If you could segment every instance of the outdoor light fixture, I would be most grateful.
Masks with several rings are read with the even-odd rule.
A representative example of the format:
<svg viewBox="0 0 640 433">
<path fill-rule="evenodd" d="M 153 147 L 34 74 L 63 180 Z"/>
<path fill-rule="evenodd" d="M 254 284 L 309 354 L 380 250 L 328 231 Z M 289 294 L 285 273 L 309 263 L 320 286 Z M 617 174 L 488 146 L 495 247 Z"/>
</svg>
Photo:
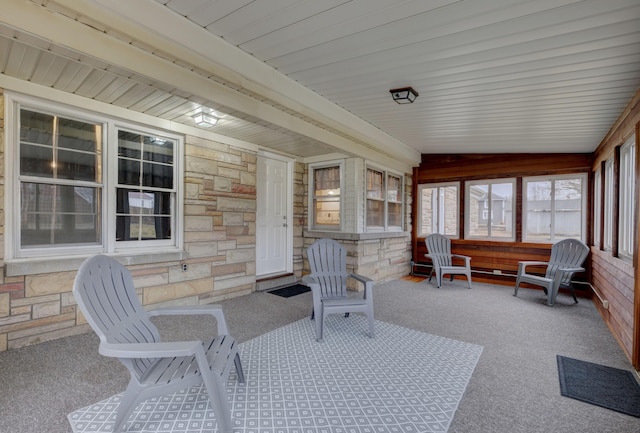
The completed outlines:
<svg viewBox="0 0 640 433">
<path fill-rule="evenodd" d="M 394 89 L 390 90 L 390 92 L 392 95 L 393 99 L 396 103 L 401 104 L 413 103 L 419 95 L 413 88 L 409 87 Z"/>
<path fill-rule="evenodd" d="M 192 116 L 192 117 L 196 125 L 204 127 L 210 127 L 216 125 L 219 119 L 212 115 L 204 112 L 199 112 Z"/>
</svg>

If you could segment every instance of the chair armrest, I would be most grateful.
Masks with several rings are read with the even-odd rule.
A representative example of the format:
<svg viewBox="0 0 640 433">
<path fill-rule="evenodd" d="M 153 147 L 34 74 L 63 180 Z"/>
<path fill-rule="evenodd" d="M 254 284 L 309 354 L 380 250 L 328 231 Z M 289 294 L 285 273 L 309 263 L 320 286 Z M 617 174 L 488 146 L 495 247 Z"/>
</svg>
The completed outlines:
<svg viewBox="0 0 640 433">
<path fill-rule="evenodd" d="M 351 273 L 350 275 L 349 273 L 349 277 L 356 279 L 356 280 L 362 282 L 366 287 L 367 283 L 371 283 L 375 281 L 374 280 L 368 277 L 357 274 L 355 274 Z"/>
<path fill-rule="evenodd" d="M 204 304 L 206 305 L 182 306 L 165 307 L 149 310 L 148 313 L 150 316 L 171 315 L 210 315 L 215 317 L 218 327 L 218 335 L 228 335 L 229 333 L 228 329 L 222 308 L 222 306 L 218 304 Z"/>
<path fill-rule="evenodd" d="M 105 356 L 120 358 L 157 358 L 187 356 L 193 355 L 199 350 L 203 350 L 201 341 L 179 341 L 177 342 L 137 343 L 110 343 L 102 342 L 99 347 L 99 353 Z"/>
<path fill-rule="evenodd" d="M 520 262 L 519 263 L 518 274 L 525 273 L 526 267 L 531 266 L 548 266 L 550 262 L 534 261 L 522 261 Z"/>
<path fill-rule="evenodd" d="M 301 282 L 306 285 L 308 286 L 312 284 L 318 284 L 317 280 L 312 276 L 310 275 L 306 275 L 302 277 Z"/>
<path fill-rule="evenodd" d="M 470 264 L 471 257 L 469 256 L 457 254 L 451 254 L 452 259 L 453 258 L 464 259 L 467 266 L 468 265 Z"/>
<path fill-rule="evenodd" d="M 563 268 L 558 268 L 556 271 L 556 275 L 559 274 L 567 272 L 571 272 L 572 273 L 585 271 L 585 269 L 581 267 L 577 267 L 569 268 L 561 267 Z"/>
</svg>

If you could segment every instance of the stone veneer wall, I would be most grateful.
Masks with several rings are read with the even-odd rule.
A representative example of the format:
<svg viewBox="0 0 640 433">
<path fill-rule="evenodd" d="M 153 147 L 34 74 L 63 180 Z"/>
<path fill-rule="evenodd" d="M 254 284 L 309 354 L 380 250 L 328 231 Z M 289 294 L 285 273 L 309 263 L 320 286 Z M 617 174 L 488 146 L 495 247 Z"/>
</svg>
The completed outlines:
<svg viewBox="0 0 640 433">
<path fill-rule="evenodd" d="M 255 291 L 256 195 L 256 152 L 188 135 L 185 139 L 184 208 L 184 247 L 187 259 L 128 266 L 143 305 L 191 305 L 215 302 Z M 76 271 L 7 276 L 3 262 L 0 277 L 0 351 L 16 348 L 89 331 L 85 319 L 78 311 L 71 291 Z M 366 275 L 380 282 L 404 276 L 409 273 L 411 254 L 410 236 L 411 226 L 411 178 L 405 177 L 406 232 L 392 233 L 330 234 L 304 231 L 308 218 L 308 173 L 306 164 L 294 161 L 293 188 L 293 271 L 297 278 L 308 272 L 305 250 L 317 237 L 336 236 L 347 247 L 349 271 Z M 4 258 L 4 131 L 4 96 L 0 88 L 0 240 L 0 258 Z M 182 264 L 187 264 L 187 271 L 182 271 Z"/>
<path fill-rule="evenodd" d="M 404 277 L 410 273 L 411 255 L 411 236 L 412 224 L 411 213 L 412 199 L 411 188 L 412 177 L 405 174 L 405 186 L 404 190 L 405 204 L 405 232 L 363 233 L 350 233 L 311 231 L 304 231 L 304 267 L 303 274 L 308 274 L 310 270 L 306 256 L 306 249 L 316 240 L 320 238 L 331 238 L 337 240 L 346 248 L 347 256 L 347 271 L 369 277 L 378 282 L 383 282 Z M 348 284 L 350 289 L 358 290 L 355 281 L 350 280 Z M 305 173 L 305 185 L 307 182 L 307 178 Z"/>
<path fill-rule="evenodd" d="M 256 153 L 190 136 L 186 136 L 185 143 L 184 247 L 188 254 L 186 260 L 130 266 L 136 288 L 144 305 L 190 305 L 213 302 L 249 293 L 255 289 L 256 172 Z M 4 271 L 0 276 L 0 351 L 38 343 L 44 341 L 89 331 L 83 315 L 78 311 L 71 290 L 76 271 L 63 272 L 6 277 Z M 0 112 L 0 143 L 4 143 L 4 113 Z M 0 229 L 0 240 L 4 241 L 4 217 Z M 4 173 L 0 178 L 0 191 L 4 192 Z M 4 168 L 4 147 L 0 151 L 2 158 L 0 166 Z M 0 110 L 4 106 L 0 88 Z M 188 265 L 187 272 L 181 271 L 184 263 Z M 296 242 L 301 245 L 301 229 Z M 301 173 L 296 177 L 301 182 Z"/>
</svg>

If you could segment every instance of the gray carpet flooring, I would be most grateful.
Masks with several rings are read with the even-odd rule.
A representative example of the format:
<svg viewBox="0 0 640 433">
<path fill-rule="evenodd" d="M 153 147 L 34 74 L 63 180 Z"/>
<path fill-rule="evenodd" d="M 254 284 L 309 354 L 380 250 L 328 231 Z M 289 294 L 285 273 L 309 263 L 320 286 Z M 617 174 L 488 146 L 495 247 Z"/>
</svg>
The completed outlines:
<svg viewBox="0 0 640 433">
<path fill-rule="evenodd" d="M 482 354 L 449 429 L 449 433 L 533 433 L 537 432 L 592 433 L 640 433 L 640 419 L 561 396 L 555 355 L 561 355 L 618 368 L 632 369 L 628 361 L 591 302 L 583 299 L 575 306 L 569 296 L 560 294 L 554 307 L 547 307 L 542 292 L 537 290 L 520 290 L 518 298 L 511 296 L 514 288 L 476 283 L 470 291 L 462 281 L 447 282 L 438 290 L 433 283 L 398 280 L 374 286 L 375 319 L 412 329 L 483 346 Z M 97 354 L 97 338 L 92 334 L 85 334 L 0 353 L 0 433 L 71 432 L 66 416 L 70 412 L 123 391 L 128 381 L 127 371 L 116 361 Z M 285 298 L 261 292 L 222 302 L 231 333 L 241 342 L 309 316 L 311 307 L 311 293 Z M 164 317 L 155 319 L 165 339 L 205 338 L 215 324 L 201 318 L 187 317 L 180 319 Z"/>
</svg>

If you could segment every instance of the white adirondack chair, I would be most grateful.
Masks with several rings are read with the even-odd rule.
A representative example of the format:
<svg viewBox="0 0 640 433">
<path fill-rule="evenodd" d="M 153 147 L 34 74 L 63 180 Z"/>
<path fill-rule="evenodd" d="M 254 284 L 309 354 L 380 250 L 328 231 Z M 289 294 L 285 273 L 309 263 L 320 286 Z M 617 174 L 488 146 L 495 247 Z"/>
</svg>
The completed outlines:
<svg viewBox="0 0 640 433">
<path fill-rule="evenodd" d="M 79 269 L 75 279 L 73 292 L 79 307 L 87 321 L 100 338 L 99 352 L 103 355 L 118 358 L 130 372 L 130 381 L 117 410 L 113 432 L 120 432 L 137 405 L 146 399 L 175 392 L 204 382 L 221 432 L 231 433 L 233 429 L 226 388 L 231 369 L 235 364 L 238 382 L 244 383 L 244 376 L 236 342 L 229 334 L 223 312 L 219 305 L 209 305 L 167 308 L 147 311 L 142 307 L 137 295 L 130 272 L 114 259 L 103 255 L 97 255 L 86 260 Z M 159 332 L 149 317 L 163 314 L 176 315 L 213 315 L 217 321 L 218 335 L 206 341 L 161 342 Z"/>
<path fill-rule="evenodd" d="M 426 257 L 431 259 L 433 266 L 429 276 L 429 282 L 435 273 L 438 289 L 442 284 L 442 276 L 449 274 L 452 282 L 454 275 L 466 275 L 468 283 L 469 289 L 471 288 L 471 275 L 470 262 L 471 258 L 467 256 L 451 253 L 451 242 L 449 238 L 441 234 L 436 233 L 426 237 L 425 241 L 428 254 L 425 254 Z M 465 263 L 461 265 L 454 265 L 454 258 Z"/>
<path fill-rule="evenodd" d="M 571 281 L 574 274 L 585 270 L 582 266 L 590 250 L 582 241 L 575 239 L 565 239 L 553 245 L 549 262 L 533 261 L 523 261 L 519 263 L 517 278 L 514 292 L 514 296 L 517 296 L 520 284 L 524 282 L 544 287 L 544 291 L 547 295 L 547 305 L 553 306 L 560 288 L 570 289 L 572 295 L 575 303 L 578 303 Z M 546 271 L 544 276 L 535 274 L 526 273 L 528 266 L 546 266 Z"/>
<path fill-rule="evenodd" d="M 343 313 L 347 316 L 351 313 L 359 312 L 367 315 L 369 324 L 369 336 L 374 339 L 375 333 L 373 299 L 373 280 L 367 277 L 346 272 L 346 251 L 342 245 L 333 239 L 319 239 L 307 249 L 307 253 L 311 274 L 304 276 L 302 282 L 311 288 L 313 300 L 313 310 L 312 319 L 315 318 L 316 341 L 322 341 L 324 320 L 328 314 L 337 313 Z M 347 292 L 347 278 L 352 278 L 363 284 L 364 288 L 363 296 L 349 296 Z"/>
</svg>

